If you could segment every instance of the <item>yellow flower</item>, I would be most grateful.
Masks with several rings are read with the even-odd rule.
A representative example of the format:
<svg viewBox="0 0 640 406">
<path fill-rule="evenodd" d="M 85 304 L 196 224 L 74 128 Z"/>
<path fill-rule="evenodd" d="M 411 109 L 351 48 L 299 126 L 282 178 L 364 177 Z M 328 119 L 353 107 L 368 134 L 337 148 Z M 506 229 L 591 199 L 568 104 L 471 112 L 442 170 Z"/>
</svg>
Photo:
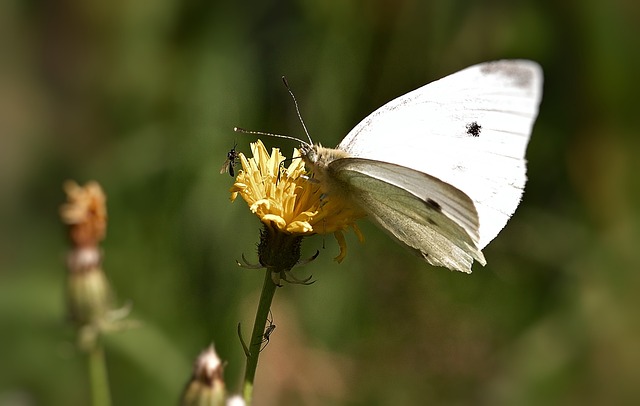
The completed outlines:
<svg viewBox="0 0 640 406">
<path fill-rule="evenodd" d="M 281 165 L 286 159 L 277 148 L 273 149 L 270 156 L 262 142 L 251 143 L 253 158 L 248 159 L 240 152 L 239 156 L 242 167 L 231 190 L 231 201 L 235 200 L 239 194 L 247 203 L 251 211 L 257 215 L 262 222 L 282 232 L 293 235 L 304 236 L 333 233 L 340 247 L 340 254 L 334 259 L 340 263 L 346 255 L 346 242 L 343 231 L 351 227 L 362 242 L 363 237 L 355 223 L 357 219 L 364 217 L 364 213 L 348 204 L 344 200 L 323 194 L 320 185 L 307 177 L 304 162 L 298 150 L 294 150 L 290 165 L 286 169 Z"/>
</svg>

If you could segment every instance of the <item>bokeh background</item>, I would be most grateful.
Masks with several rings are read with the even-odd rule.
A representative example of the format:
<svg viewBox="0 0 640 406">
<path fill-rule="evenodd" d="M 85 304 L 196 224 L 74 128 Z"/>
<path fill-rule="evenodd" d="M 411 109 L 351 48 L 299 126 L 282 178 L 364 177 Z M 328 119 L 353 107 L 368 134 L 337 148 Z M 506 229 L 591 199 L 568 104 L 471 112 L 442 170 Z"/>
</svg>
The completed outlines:
<svg viewBox="0 0 640 406">
<path fill-rule="evenodd" d="M 237 322 L 250 327 L 263 275 L 234 265 L 242 253 L 254 260 L 259 224 L 242 201 L 229 203 L 230 176 L 218 174 L 226 153 L 235 143 L 245 154 L 253 137 L 231 132 L 234 126 L 301 136 L 302 132 L 280 76 L 286 75 L 298 98 L 306 123 L 316 141 L 334 146 L 362 117 L 392 98 L 474 63 L 501 58 L 527 58 L 537 60 L 545 69 L 544 98 L 528 151 L 529 180 L 522 204 L 506 228 L 484 252 L 489 264 L 465 275 L 427 266 L 364 221 L 365 244 L 348 235 L 349 253 L 342 265 L 331 260 L 339 251 L 333 237 L 305 239 L 304 256 L 320 250 L 320 258 L 300 271 L 299 276 L 315 275 L 313 286 L 286 285 L 276 293 L 273 311 L 276 328 L 259 364 L 254 405 L 397 405 L 408 404 L 495 405 L 639 404 L 640 400 L 640 171 L 638 125 L 640 54 L 640 3 L 628 0 L 544 1 L 359 1 L 327 0 L 236 2 L 190 0 L 124 1 L 2 1 L 0 12 L 0 405 L 86 405 L 90 401 L 85 357 L 75 349 L 75 335 L 65 316 L 64 293 L 66 239 L 58 215 L 64 179 L 100 181 L 108 196 L 109 223 L 103 265 L 122 305 L 131 302 L 139 328 L 109 335 L 105 341 L 114 405 L 175 405 L 197 354 L 212 342 L 227 365 L 225 373 L 229 390 L 238 391 L 245 360 L 236 333 Z M 295 144 L 284 140 L 264 140 L 290 154 Z"/>
</svg>

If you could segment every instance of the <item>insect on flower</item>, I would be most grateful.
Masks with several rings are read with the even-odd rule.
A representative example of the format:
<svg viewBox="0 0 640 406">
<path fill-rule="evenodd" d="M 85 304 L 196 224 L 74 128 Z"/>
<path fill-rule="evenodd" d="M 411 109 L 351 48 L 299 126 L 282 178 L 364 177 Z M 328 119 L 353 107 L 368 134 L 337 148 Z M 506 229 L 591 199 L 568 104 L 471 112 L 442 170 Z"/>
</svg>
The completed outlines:
<svg viewBox="0 0 640 406">
<path fill-rule="evenodd" d="M 232 177 L 235 177 L 235 165 L 238 158 L 239 154 L 236 150 L 237 142 L 233 147 L 227 154 L 227 158 L 224 163 L 220 170 L 220 174 L 227 173 Z"/>
</svg>

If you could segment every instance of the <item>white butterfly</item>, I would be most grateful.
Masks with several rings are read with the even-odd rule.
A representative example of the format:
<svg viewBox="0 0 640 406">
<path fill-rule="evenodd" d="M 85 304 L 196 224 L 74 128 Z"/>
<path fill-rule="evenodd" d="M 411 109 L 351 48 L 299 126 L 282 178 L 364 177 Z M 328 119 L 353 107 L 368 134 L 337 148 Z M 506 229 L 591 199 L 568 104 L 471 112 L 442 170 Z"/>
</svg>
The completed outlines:
<svg viewBox="0 0 640 406">
<path fill-rule="evenodd" d="M 469 273 L 474 259 L 485 266 L 486 261 L 481 251 L 503 228 L 519 204 L 526 180 L 525 152 L 541 99 L 543 78 L 542 71 L 537 63 L 525 60 L 502 60 L 475 65 L 417 89 L 388 103 L 372 113 L 356 126 L 334 150 L 303 142 L 301 149 L 303 158 L 327 195 L 338 195 L 364 210 L 371 219 L 398 241 L 431 264 Z"/>
</svg>

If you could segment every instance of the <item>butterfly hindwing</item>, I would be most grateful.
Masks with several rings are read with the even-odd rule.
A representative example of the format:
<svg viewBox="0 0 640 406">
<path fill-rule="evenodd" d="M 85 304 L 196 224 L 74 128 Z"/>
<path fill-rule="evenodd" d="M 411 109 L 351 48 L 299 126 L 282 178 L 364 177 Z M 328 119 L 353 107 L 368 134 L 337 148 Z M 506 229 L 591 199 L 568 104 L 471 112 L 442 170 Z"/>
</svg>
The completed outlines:
<svg viewBox="0 0 640 406">
<path fill-rule="evenodd" d="M 478 217 L 472 201 L 462 192 L 432 176 L 398 165 L 358 158 L 343 158 L 330 162 L 328 170 L 335 175 L 335 179 L 348 188 L 351 197 L 370 217 L 376 223 L 402 244 L 434 266 L 442 266 L 469 273 L 474 259 L 485 265 L 484 256 L 477 247 L 477 239 Z"/>
</svg>

